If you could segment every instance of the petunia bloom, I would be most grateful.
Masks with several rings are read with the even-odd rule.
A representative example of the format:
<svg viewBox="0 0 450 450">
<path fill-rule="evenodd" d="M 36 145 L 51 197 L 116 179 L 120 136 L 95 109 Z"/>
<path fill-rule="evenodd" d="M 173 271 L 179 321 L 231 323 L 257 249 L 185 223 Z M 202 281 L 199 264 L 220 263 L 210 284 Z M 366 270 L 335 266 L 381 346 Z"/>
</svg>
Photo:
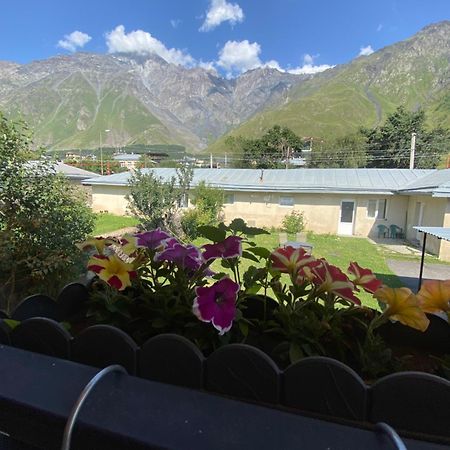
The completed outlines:
<svg viewBox="0 0 450 450">
<path fill-rule="evenodd" d="M 354 284 L 349 279 L 338 267 L 331 265 L 326 260 L 321 260 L 322 264 L 311 267 L 311 271 L 314 276 L 312 281 L 317 287 L 317 293 L 324 292 L 332 293 L 344 299 L 351 301 L 356 304 L 360 305 L 360 301 L 354 294 Z"/>
<path fill-rule="evenodd" d="M 167 261 L 172 262 L 182 269 L 186 269 L 190 271 L 195 271 L 199 269 L 204 262 L 204 260 L 198 248 L 193 245 L 183 245 L 177 241 L 167 240 L 168 245 L 162 252 L 155 254 L 155 261 L 160 261 L 158 262 Z"/>
<path fill-rule="evenodd" d="M 200 320 L 204 322 L 211 322 L 214 327 L 218 330 L 220 335 L 222 335 L 231 329 L 236 313 L 236 300 L 239 289 L 239 285 L 226 276 L 209 287 L 198 287 L 195 289 L 196 295 L 193 305 L 193 314 Z"/>
<path fill-rule="evenodd" d="M 147 248 L 152 250 L 156 250 L 162 246 L 163 242 L 171 237 L 167 232 L 163 231 L 159 228 L 158 229 L 137 234 L 134 235 L 137 241 L 137 246 Z"/>
<path fill-rule="evenodd" d="M 355 285 L 360 286 L 367 292 L 374 294 L 382 285 L 382 281 L 378 280 L 375 276 L 371 270 L 360 267 L 356 262 L 351 262 L 347 270 L 348 272 L 352 274 L 356 277 L 352 281 Z"/>
<path fill-rule="evenodd" d="M 418 298 L 414 295 L 410 289 L 404 287 L 400 288 L 394 288 L 382 287 L 375 292 L 374 297 L 388 305 L 387 309 L 383 313 L 383 315 L 410 327 L 417 329 L 421 331 L 425 331 L 429 324 L 429 320 L 421 309 L 420 307 Z"/>
<path fill-rule="evenodd" d="M 441 311 L 447 312 L 450 311 L 450 280 L 427 280 L 423 282 L 420 290 L 417 295 L 421 309 L 426 312 L 433 313 Z"/>
<path fill-rule="evenodd" d="M 295 248 L 291 246 L 277 248 L 271 255 L 272 269 L 276 270 L 283 273 L 287 273 L 291 275 L 291 277 L 295 277 L 302 266 L 308 265 L 308 263 L 315 261 L 314 257 L 306 252 L 304 248 Z"/>
<path fill-rule="evenodd" d="M 90 249 L 95 249 L 96 253 L 100 255 L 103 255 L 105 248 L 108 246 L 115 244 L 115 241 L 111 239 L 99 237 L 89 237 L 86 241 L 79 243 L 74 244 L 82 251 L 87 251 Z"/>
<path fill-rule="evenodd" d="M 214 244 L 205 244 L 203 247 L 204 251 L 203 256 L 206 262 L 211 261 L 209 260 L 220 258 L 227 259 L 237 257 L 242 255 L 242 238 L 237 236 L 230 236 L 222 241 Z"/>
<path fill-rule="evenodd" d="M 92 256 L 88 262 L 88 269 L 98 274 L 99 278 L 103 280 L 120 291 L 131 285 L 131 278 L 135 277 L 136 273 L 132 264 L 123 262 L 117 255 L 114 254 L 109 256 L 99 255 Z"/>
</svg>

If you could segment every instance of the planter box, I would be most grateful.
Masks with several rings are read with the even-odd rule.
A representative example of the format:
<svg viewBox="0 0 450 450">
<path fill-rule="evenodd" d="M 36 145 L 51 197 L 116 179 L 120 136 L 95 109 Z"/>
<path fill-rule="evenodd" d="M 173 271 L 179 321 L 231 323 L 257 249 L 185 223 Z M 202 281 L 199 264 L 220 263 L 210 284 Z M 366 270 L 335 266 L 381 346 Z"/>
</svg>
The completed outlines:
<svg viewBox="0 0 450 450">
<path fill-rule="evenodd" d="M 447 423 L 450 412 L 450 382 L 433 375 L 417 372 L 406 372 L 389 375 L 369 386 L 350 368 L 338 361 L 323 357 L 305 358 L 282 371 L 265 353 L 256 348 L 241 344 L 231 344 L 220 348 L 206 358 L 195 345 L 183 337 L 171 334 L 159 335 L 149 340 L 140 347 L 123 331 L 107 325 L 96 325 L 87 328 L 75 337 L 71 336 L 58 321 L 63 321 L 76 314 L 88 297 L 88 290 L 80 284 L 72 284 L 63 289 L 56 302 L 45 296 L 34 296 L 24 300 L 10 317 L 23 322 L 11 331 L 4 322 L 0 328 L 0 343 L 98 367 L 104 367 L 111 364 L 121 364 L 130 374 L 147 379 L 211 392 L 268 405 L 287 407 L 293 410 L 340 420 L 372 423 L 386 422 L 401 432 L 412 437 L 420 435 L 450 444 L 450 428 Z"/>
</svg>

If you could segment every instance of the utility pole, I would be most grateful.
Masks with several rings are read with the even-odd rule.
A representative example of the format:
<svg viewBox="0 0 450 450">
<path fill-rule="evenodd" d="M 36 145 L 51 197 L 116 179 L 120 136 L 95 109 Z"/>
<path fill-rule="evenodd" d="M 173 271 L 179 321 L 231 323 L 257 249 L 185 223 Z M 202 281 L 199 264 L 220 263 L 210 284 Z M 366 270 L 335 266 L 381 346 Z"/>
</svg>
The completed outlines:
<svg viewBox="0 0 450 450">
<path fill-rule="evenodd" d="M 224 164 L 225 168 L 227 168 L 227 153 L 225 153 Z"/>
<path fill-rule="evenodd" d="M 411 139 L 410 156 L 410 163 L 409 167 L 410 169 L 414 169 L 415 152 L 416 138 L 416 134 L 414 131 L 411 135 Z"/>
<path fill-rule="evenodd" d="M 104 173 L 103 166 L 103 155 L 102 138 L 102 131 L 100 131 L 100 155 L 101 171 L 101 175 L 105 174 Z M 106 133 L 107 133 L 111 130 L 107 129 L 103 131 Z"/>
<path fill-rule="evenodd" d="M 210 167 L 212 170 L 213 166 L 213 157 L 211 152 L 210 154 Z"/>
</svg>

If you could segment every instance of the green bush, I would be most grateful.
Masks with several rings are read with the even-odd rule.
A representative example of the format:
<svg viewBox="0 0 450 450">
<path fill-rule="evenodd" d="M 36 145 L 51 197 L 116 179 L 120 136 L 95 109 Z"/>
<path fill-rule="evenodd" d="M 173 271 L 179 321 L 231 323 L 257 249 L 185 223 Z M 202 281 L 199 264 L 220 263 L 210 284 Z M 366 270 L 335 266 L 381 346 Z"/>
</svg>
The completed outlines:
<svg viewBox="0 0 450 450">
<path fill-rule="evenodd" d="M 76 188 L 63 176 L 56 173 L 51 162 L 40 159 L 29 161 L 30 157 L 39 158 L 41 153 L 29 151 L 31 143 L 24 132 L 23 125 L 10 122 L 0 114 L 0 247 L 0 298 L 7 309 L 22 296 L 37 291 L 51 293 L 74 276 L 74 272 L 79 262 L 79 254 L 74 251 L 74 243 L 84 239 L 93 229 L 94 219 L 83 192 Z"/>
<path fill-rule="evenodd" d="M 199 226 L 210 225 L 216 225 L 220 222 L 224 199 L 224 193 L 219 189 L 207 186 L 205 182 L 200 182 L 192 192 L 191 198 L 191 202 L 194 206 L 193 208 L 186 211 L 181 220 L 183 231 L 189 239 L 194 239 L 198 237 L 197 229 Z"/>
<path fill-rule="evenodd" d="M 305 223 L 304 214 L 305 213 L 293 210 L 290 214 L 285 215 L 282 222 L 282 231 L 286 232 L 290 234 L 294 234 L 300 232 L 302 232 L 305 228 Z"/>
</svg>

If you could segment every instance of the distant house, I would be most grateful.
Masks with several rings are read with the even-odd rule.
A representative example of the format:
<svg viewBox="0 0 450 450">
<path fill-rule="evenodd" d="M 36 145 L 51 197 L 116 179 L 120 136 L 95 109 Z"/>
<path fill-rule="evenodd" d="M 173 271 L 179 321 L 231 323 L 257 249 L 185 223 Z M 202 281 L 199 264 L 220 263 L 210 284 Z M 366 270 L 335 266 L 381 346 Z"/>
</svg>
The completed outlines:
<svg viewBox="0 0 450 450">
<path fill-rule="evenodd" d="M 378 225 L 396 225 L 406 231 L 407 238 L 413 241 L 421 239 L 412 227 L 416 225 L 431 226 L 450 226 L 450 170 L 388 169 L 280 169 L 267 170 L 246 169 L 194 169 L 193 186 L 201 181 L 224 190 L 226 194 L 226 203 L 224 209 L 225 219 L 229 221 L 236 217 L 241 217 L 253 226 L 280 226 L 284 216 L 294 210 L 303 211 L 308 229 L 318 233 L 378 237 Z M 88 179 L 82 183 L 92 185 L 93 205 L 94 210 L 106 210 L 118 214 L 126 214 L 129 173 L 122 173 L 99 178 Z M 430 238 L 426 249 L 450 261 L 450 244 Z M 175 169 L 149 169 L 158 177 L 167 180 L 175 175 Z"/>
<path fill-rule="evenodd" d="M 118 154 L 113 156 L 113 160 L 118 162 L 120 166 L 128 169 L 131 170 L 135 169 L 140 161 L 141 161 L 141 155 L 139 154 Z"/>
</svg>

